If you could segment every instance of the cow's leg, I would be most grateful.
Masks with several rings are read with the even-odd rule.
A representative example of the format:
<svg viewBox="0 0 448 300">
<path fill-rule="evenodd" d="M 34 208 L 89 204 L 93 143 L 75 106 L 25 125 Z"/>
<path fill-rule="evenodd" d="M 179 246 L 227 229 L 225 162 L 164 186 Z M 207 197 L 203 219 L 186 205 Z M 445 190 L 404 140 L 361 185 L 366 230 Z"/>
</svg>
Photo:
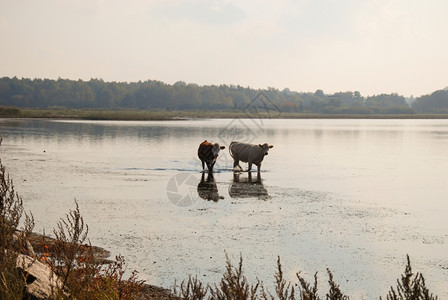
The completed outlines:
<svg viewBox="0 0 448 300">
<path fill-rule="evenodd" d="M 248 162 L 248 168 L 247 172 L 250 172 L 252 167 L 252 163 L 250 162 Z"/>
<path fill-rule="evenodd" d="M 206 170 L 205 169 L 205 165 L 204 160 L 201 160 L 202 164 L 202 171 Z"/>
<path fill-rule="evenodd" d="M 213 163 L 211 163 L 207 162 L 208 171 L 211 172 L 212 172 L 213 167 Z"/>
<path fill-rule="evenodd" d="M 239 164 L 239 160 L 238 159 L 234 159 L 234 165 L 233 163 L 234 172 L 236 167 L 237 167 L 241 170 L 242 170 L 241 166 Z"/>
<path fill-rule="evenodd" d="M 261 169 L 261 163 L 257 165 L 257 172 L 259 176 Z"/>
</svg>

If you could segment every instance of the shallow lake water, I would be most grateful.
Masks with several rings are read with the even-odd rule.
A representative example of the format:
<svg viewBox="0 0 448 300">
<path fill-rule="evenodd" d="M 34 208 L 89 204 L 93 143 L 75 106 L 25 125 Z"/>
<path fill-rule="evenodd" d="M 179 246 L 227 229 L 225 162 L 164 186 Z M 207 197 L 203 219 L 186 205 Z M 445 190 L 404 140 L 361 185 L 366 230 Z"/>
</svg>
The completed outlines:
<svg viewBox="0 0 448 300">
<path fill-rule="evenodd" d="M 76 198 L 89 229 L 89 237 L 92 243 L 124 256 L 130 270 L 137 269 L 141 278 L 151 283 L 169 288 L 192 275 L 211 283 L 218 281 L 225 270 L 226 254 L 236 265 L 242 255 L 245 275 L 252 281 L 257 277 L 272 291 L 277 258 L 281 257 L 283 269 L 287 279 L 297 282 L 296 271 L 311 282 L 316 271 L 320 282 L 319 290 L 322 297 L 328 290 L 326 268 L 330 269 L 343 292 L 355 299 L 370 299 L 385 295 L 404 271 L 408 253 L 414 272 L 423 272 L 428 289 L 443 299 L 448 297 L 448 189 L 447 181 L 448 159 L 448 120 L 330 120 L 213 119 L 203 120 L 136 122 L 33 120 L 0 120 L 0 134 L 3 138 L 0 156 L 25 204 L 25 209 L 32 212 L 36 221 L 36 231 L 51 234 L 60 218 L 73 209 Z M 234 173 L 227 147 L 232 140 L 275 145 L 263 162 L 260 178 L 254 166 L 253 172 Z M 221 152 L 212 178 L 202 174 L 196 148 L 205 139 L 225 145 L 226 149 Z"/>
</svg>

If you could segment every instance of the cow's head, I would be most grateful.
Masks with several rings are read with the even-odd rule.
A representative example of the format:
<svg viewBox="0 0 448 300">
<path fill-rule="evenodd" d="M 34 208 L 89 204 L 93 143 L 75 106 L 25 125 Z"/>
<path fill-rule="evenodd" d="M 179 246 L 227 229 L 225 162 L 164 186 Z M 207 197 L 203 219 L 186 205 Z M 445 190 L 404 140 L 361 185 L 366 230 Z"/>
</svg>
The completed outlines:
<svg viewBox="0 0 448 300">
<path fill-rule="evenodd" d="M 218 155 L 219 151 L 225 149 L 225 146 L 221 146 L 217 143 L 215 143 L 214 145 L 213 143 L 212 150 L 213 156 L 216 158 Z"/>
<path fill-rule="evenodd" d="M 259 148 L 263 150 L 264 154 L 264 155 L 268 155 L 268 152 L 270 148 L 273 148 L 273 145 L 269 145 L 266 143 L 262 144 L 260 144 L 257 146 L 261 147 Z"/>
</svg>

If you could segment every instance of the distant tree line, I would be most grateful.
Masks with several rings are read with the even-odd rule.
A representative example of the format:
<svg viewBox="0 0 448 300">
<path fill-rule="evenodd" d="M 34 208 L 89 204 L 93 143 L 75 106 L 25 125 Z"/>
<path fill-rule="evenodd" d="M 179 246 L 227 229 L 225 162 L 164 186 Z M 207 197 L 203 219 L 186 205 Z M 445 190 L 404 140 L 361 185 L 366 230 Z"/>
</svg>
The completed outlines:
<svg viewBox="0 0 448 300">
<path fill-rule="evenodd" d="M 416 111 L 420 113 L 439 113 L 448 114 L 448 86 L 447 88 L 433 92 L 431 95 L 427 95 L 417 98 L 415 102 L 412 103 L 412 108 Z"/>
<path fill-rule="evenodd" d="M 283 112 L 321 113 L 328 114 L 371 114 L 448 113 L 448 89 L 441 90 L 415 99 L 410 107 L 403 96 L 396 94 L 383 94 L 365 97 L 361 96 L 360 92 L 341 92 L 329 95 L 320 90 L 313 92 L 295 92 L 288 89 L 280 90 L 273 88 L 258 90 L 237 85 L 201 86 L 180 81 L 172 85 L 157 81 L 151 80 L 128 83 L 124 82 L 106 82 L 101 79 L 92 79 L 88 81 L 60 79 L 55 80 L 45 79 L 35 79 L 2 77 L 0 81 L 0 105 L 22 108 L 70 108 L 81 109 L 85 108 L 112 109 L 171 110 L 241 110 L 250 104 L 260 92 L 277 108 Z"/>
</svg>

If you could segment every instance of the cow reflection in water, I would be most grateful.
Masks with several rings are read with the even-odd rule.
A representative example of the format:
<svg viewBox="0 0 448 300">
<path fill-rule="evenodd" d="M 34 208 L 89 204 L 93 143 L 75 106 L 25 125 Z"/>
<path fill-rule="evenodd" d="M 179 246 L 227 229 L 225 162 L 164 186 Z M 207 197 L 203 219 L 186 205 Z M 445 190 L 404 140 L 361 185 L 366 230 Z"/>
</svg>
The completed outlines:
<svg viewBox="0 0 448 300">
<path fill-rule="evenodd" d="M 252 179 L 252 175 L 250 171 L 246 177 L 241 173 L 233 173 L 233 181 L 230 185 L 228 190 L 230 197 L 235 198 L 256 198 L 266 200 L 270 198 L 267 190 L 264 186 L 262 182 L 261 175 L 260 173 L 257 174 L 256 179 Z"/>
<path fill-rule="evenodd" d="M 224 199 L 224 197 L 223 196 L 219 196 L 217 185 L 214 178 L 213 173 L 209 173 L 207 174 L 207 178 L 205 180 L 205 173 L 202 173 L 201 180 L 197 187 L 198 196 L 205 200 L 211 200 L 217 203 L 220 199 Z"/>
</svg>

